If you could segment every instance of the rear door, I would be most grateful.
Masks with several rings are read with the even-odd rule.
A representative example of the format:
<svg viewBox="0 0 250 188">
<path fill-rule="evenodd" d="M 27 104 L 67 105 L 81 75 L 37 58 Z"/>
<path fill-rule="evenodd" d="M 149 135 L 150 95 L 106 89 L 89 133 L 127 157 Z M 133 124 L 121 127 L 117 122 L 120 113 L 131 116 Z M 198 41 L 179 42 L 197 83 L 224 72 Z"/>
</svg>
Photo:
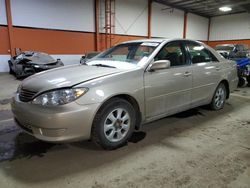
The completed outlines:
<svg viewBox="0 0 250 188">
<path fill-rule="evenodd" d="M 193 81 L 192 93 L 191 98 L 192 102 L 192 106 L 197 106 L 203 104 L 208 103 L 212 96 L 214 91 L 217 86 L 219 80 L 220 80 L 222 72 L 222 63 L 220 63 L 216 57 L 207 48 L 201 44 L 197 42 L 191 41 L 187 41 L 189 42 L 186 42 L 187 51 L 189 52 L 189 58 L 191 62 L 192 65 Z"/>
</svg>

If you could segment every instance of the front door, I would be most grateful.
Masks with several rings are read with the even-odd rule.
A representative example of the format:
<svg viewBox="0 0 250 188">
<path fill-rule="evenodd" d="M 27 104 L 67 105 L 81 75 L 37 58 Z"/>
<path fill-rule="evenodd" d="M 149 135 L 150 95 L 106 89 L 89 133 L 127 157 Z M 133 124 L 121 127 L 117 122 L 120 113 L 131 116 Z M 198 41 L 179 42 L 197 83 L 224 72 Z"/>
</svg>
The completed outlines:
<svg viewBox="0 0 250 188">
<path fill-rule="evenodd" d="M 145 72 L 144 78 L 145 90 L 146 114 L 146 119 L 152 119 L 175 112 L 181 111 L 190 107 L 191 96 L 192 80 L 192 71 L 191 67 L 188 63 L 184 46 L 183 47 L 182 42 L 172 42 L 165 45 L 155 57 L 153 61 L 162 60 L 168 60 L 172 63 L 169 69 L 158 70 L 153 72 Z"/>
</svg>

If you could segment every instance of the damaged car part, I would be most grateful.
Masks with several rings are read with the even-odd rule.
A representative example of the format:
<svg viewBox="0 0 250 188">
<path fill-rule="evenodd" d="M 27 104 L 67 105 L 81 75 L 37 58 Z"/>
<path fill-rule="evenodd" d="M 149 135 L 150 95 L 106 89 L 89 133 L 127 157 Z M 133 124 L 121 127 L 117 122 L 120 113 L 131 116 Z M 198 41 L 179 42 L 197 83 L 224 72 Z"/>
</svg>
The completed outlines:
<svg viewBox="0 0 250 188">
<path fill-rule="evenodd" d="M 59 59 L 56 60 L 48 54 L 42 52 L 26 51 L 22 52 L 18 55 L 13 57 L 8 61 L 9 67 L 9 73 L 14 75 L 18 78 L 26 77 L 31 75 L 35 73 L 54 68 L 60 67 L 64 65 L 62 61 Z"/>
</svg>

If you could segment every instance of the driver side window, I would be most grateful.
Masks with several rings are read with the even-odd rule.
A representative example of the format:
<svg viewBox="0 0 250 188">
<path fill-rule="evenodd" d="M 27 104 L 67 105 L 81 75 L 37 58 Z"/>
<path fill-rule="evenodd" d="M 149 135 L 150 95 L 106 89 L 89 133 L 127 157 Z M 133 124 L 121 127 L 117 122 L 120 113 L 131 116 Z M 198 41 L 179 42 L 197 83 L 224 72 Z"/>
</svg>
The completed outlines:
<svg viewBox="0 0 250 188">
<path fill-rule="evenodd" d="M 170 66 L 172 67 L 185 65 L 186 63 L 185 58 L 185 54 L 181 44 L 182 43 L 176 42 L 172 43 L 170 43 L 165 45 L 155 57 L 154 61 L 161 60 L 169 60 L 170 62 Z"/>
</svg>

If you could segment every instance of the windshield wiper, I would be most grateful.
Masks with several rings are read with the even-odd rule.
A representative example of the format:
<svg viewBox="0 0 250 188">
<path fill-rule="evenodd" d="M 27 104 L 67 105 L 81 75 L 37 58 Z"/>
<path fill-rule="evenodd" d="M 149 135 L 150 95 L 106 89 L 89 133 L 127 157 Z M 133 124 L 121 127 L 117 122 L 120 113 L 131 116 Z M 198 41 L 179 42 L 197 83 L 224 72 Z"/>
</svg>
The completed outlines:
<svg viewBox="0 0 250 188">
<path fill-rule="evenodd" d="M 92 66 L 103 67 L 116 68 L 116 67 L 108 65 L 102 64 L 92 64 Z"/>
</svg>

